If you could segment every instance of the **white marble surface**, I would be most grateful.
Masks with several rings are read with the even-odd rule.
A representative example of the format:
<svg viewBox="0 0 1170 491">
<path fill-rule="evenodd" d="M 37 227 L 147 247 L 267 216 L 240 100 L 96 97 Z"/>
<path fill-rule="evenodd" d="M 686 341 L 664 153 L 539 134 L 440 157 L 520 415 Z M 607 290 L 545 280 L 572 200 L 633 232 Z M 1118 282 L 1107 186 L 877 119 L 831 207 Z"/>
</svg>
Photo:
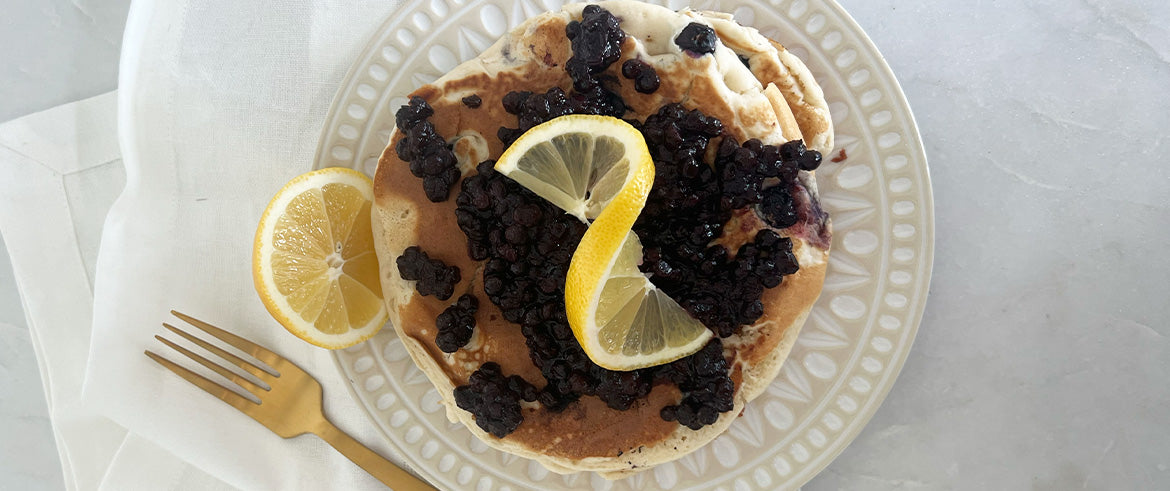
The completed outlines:
<svg viewBox="0 0 1170 491">
<path fill-rule="evenodd" d="M 936 260 L 931 295 L 916 346 L 888 399 L 859 438 L 805 489 L 1170 489 L 1170 303 L 1166 302 L 1170 261 L 1160 248 L 1170 242 L 1170 173 L 1164 163 L 1170 125 L 1170 5 L 1160 0 L 1034 0 L 1015 2 L 840 0 L 879 46 L 901 81 L 917 117 L 932 166 L 937 214 Z M 26 45 L 35 53 L 0 51 L 0 121 L 112 88 L 116 49 L 102 48 L 104 33 L 120 33 L 125 2 L 0 0 L 7 15 L 0 18 L 0 43 Z M 47 431 L 42 392 L 11 293 L 11 274 L 0 265 L 0 434 L 17 427 L 34 442 L 16 460 L 0 442 L 0 489 L 59 488 L 61 480 Z"/>
<path fill-rule="evenodd" d="M 1170 477 L 1170 305 L 1166 300 L 1170 261 L 1162 249 L 1170 240 L 1170 172 L 1164 162 L 1170 147 L 1170 30 L 1170 4 L 1160 0 L 976 2 L 901 2 L 893 0 L 841 0 L 882 51 L 903 85 L 917 118 L 930 161 L 936 201 L 937 237 L 932 291 L 915 346 L 896 386 L 862 435 L 806 489 L 1169 489 Z"/>
<path fill-rule="evenodd" d="M 117 63 L 129 0 L 0 0 L 0 45 L 5 47 L 0 53 L 0 122 L 109 91 L 116 87 Z"/>
</svg>

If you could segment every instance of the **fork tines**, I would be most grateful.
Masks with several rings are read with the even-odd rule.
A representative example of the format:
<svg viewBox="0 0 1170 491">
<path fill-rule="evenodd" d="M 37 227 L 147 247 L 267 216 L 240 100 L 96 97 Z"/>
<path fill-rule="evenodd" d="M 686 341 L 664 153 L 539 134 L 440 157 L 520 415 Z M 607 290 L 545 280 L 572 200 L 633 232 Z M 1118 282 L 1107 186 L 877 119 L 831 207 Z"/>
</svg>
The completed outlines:
<svg viewBox="0 0 1170 491">
<path fill-rule="evenodd" d="M 157 334 L 155 338 L 180 353 L 229 380 L 247 393 L 255 397 L 254 388 L 265 392 L 271 389 L 270 383 L 280 376 L 275 367 L 279 366 L 283 359 L 268 349 L 202 321 L 173 310 L 172 314 L 212 336 L 254 357 L 263 363 L 259 365 L 250 362 L 168 323 L 162 324 L 165 328 L 239 368 L 251 377 L 242 376 L 231 370 L 183 347 Z M 199 374 L 169 360 L 147 349 L 144 354 L 178 375 L 216 397 L 241 410 L 259 403 L 236 392 Z"/>
</svg>

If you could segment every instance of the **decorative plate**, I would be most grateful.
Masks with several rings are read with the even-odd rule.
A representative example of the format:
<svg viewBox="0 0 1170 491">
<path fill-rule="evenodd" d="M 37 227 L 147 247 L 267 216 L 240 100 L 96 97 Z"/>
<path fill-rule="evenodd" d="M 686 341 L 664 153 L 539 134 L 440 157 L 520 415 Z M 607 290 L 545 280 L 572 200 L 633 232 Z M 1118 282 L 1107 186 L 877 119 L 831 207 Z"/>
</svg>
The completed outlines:
<svg viewBox="0 0 1170 491">
<path fill-rule="evenodd" d="M 353 394 L 395 450 L 420 474 L 442 488 L 488 490 L 592 488 L 607 490 L 692 489 L 731 490 L 797 488 L 827 466 L 860 431 L 884 399 L 908 354 L 921 318 L 929 284 L 933 252 L 933 203 L 926 159 L 911 111 L 895 78 L 874 45 L 842 8 L 830 0 L 725 0 L 699 1 L 655 0 L 673 9 L 685 7 L 733 12 L 737 20 L 784 44 L 807 63 L 830 100 L 838 147 L 816 174 L 824 206 L 833 215 L 834 243 L 824 289 L 778 378 L 723 435 L 694 453 L 622 480 L 609 482 L 592 473 L 556 475 L 532 461 L 486 447 L 461 425 L 448 422 L 437 392 L 414 365 L 391 328 L 371 340 L 333 355 Z M 372 175 L 393 126 L 395 109 L 406 102 L 405 95 L 476 55 L 525 18 L 562 6 L 563 0 L 429 0 L 406 3 L 382 25 L 355 64 L 337 94 L 320 139 L 316 165 L 352 167 Z"/>
</svg>

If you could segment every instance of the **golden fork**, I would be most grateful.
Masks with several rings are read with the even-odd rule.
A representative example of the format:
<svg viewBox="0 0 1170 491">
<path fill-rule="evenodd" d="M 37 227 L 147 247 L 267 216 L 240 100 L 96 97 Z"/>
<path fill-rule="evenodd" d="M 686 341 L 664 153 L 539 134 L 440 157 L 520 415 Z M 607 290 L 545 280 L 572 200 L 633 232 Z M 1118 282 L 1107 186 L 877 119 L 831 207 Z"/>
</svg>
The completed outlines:
<svg viewBox="0 0 1170 491">
<path fill-rule="evenodd" d="M 258 399 L 258 403 L 148 350 L 146 355 L 186 380 L 241 411 L 283 438 L 289 438 L 308 433 L 315 434 L 380 481 L 396 491 L 410 491 L 435 490 L 432 486 L 398 467 L 337 428 L 323 414 L 322 386 L 312 376 L 291 362 L 263 347 L 205 322 L 173 310 L 172 314 L 220 340 L 256 358 L 268 366 L 260 367 L 165 322 L 164 327 L 242 369 L 257 380 L 250 380 L 161 336 L 154 336 L 161 342 L 229 380 Z"/>
</svg>

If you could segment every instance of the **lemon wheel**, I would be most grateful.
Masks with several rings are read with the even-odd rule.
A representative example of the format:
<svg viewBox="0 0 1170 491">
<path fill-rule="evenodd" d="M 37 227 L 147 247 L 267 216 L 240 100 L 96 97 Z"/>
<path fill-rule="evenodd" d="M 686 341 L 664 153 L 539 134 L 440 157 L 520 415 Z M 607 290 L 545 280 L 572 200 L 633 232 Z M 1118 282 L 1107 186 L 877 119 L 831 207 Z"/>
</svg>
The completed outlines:
<svg viewBox="0 0 1170 491">
<path fill-rule="evenodd" d="M 383 301 L 371 228 L 372 183 L 365 175 L 353 170 L 341 168 L 326 168 L 302 175 L 287 183 L 270 202 L 260 221 L 253 245 L 253 277 L 256 289 L 267 310 L 291 333 L 317 346 L 333 349 L 354 345 L 376 334 L 388 317 Z"/>
</svg>

